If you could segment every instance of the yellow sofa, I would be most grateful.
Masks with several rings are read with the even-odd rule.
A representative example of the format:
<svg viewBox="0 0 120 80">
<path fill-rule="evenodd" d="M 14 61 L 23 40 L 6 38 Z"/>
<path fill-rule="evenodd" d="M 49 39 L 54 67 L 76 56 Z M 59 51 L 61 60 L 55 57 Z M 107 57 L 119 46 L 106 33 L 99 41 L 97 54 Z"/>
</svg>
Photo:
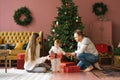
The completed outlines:
<svg viewBox="0 0 120 80">
<path fill-rule="evenodd" d="M 22 45 L 29 42 L 29 39 L 33 32 L 0 32 L 0 45 L 4 45 L 5 46 L 7 44 L 15 45 L 15 47 L 19 44 L 23 44 Z M 13 60 L 17 60 L 17 54 L 19 53 L 23 53 L 26 51 L 21 49 L 23 48 L 13 48 L 15 49 L 10 50 L 6 49 L 9 51 L 9 54 L 7 58 L 9 62 L 9 67 L 11 67 L 11 61 Z M 43 52 L 43 33 L 41 30 L 39 33 L 40 37 L 40 42 L 41 48 L 40 51 L 42 55 Z M 4 60 L 4 57 L 0 57 L 0 60 Z"/>
</svg>

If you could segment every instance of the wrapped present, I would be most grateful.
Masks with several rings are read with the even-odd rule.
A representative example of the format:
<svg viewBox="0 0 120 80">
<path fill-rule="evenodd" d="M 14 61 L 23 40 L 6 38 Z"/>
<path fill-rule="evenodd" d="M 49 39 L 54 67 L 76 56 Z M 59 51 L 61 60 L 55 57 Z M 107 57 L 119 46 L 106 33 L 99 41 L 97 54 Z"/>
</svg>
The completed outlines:
<svg viewBox="0 0 120 80">
<path fill-rule="evenodd" d="M 17 60 L 17 69 L 24 69 L 24 60 Z"/>
<path fill-rule="evenodd" d="M 76 66 L 77 65 L 74 65 L 70 66 L 66 66 L 65 68 L 65 72 L 69 73 L 76 72 L 80 72 L 80 67 Z"/>
<path fill-rule="evenodd" d="M 63 62 L 60 64 L 61 68 L 62 68 L 66 66 L 76 65 L 75 64 L 74 62 Z"/>
<path fill-rule="evenodd" d="M 18 53 L 17 58 L 17 69 L 24 69 L 24 60 L 25 54 L 23 53 Z"/>
<path fill-rule="evenodd" d="M 61 70 L 62 72 L 66 72 L 66 69 L 65 68 L 69 66 L 75 65 L 75 63 L 73 62 L 62 62 L 60 65 Z"/>
<path fill-rule="evenodd" d="M 106 44 L 96 44 L 95 46 L 98 51 L 99 52 L 104 53 L 108 52 L 108 45 Z"/>
<path fill-rule="evenodd" d="M 17 56 L 17 60 L 24 60 L 25 54 L 26 53 L 19 53 Z"/>
<path fill-rule="evenodd" d="M 58 58 L 62 58 L 62 53 L 56 53 L 58 54 L 52 53 L 51 52 L 50 57 L 51 59 Z"/>
</svg>

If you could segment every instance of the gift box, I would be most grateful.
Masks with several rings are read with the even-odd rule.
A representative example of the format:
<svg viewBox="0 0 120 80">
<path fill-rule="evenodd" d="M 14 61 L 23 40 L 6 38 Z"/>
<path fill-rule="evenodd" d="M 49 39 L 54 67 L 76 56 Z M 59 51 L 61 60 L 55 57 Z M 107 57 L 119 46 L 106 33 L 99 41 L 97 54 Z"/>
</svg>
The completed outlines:
<svg viewBox="0 0 120 80">
<path fill-rule="evenodd" d="M 74 62 L 62 62 L 60 65 L 61 68 L 64 68 L 66 66 L 76 65 L 75 64 Z"/>
<path fill-rule="evenodd" d="M 65 72 L 69 73 L 76 72 L 80 72 L 80 67 L 79 67 L 75 65 L 71 65 L 73 66 L 69 66 L 65 67 Z"/>
<path fill-rule="evenodd" d="M 75 63 L 73 62 L 63 62 L 60 64 L 61 72 L 66 72 L 66 69 L 65 68 L 69 66 L 75 65 Z"/>
<path fill-rule="evenodd" d="M 23 60 L 25 56 L 25 54 L 23 53 L 19 53 L 17 56 L 17 60 Z"/>
<path fill-rule="evenodd" d="M 58 54 L 52 53 L 51 52 L 50 57 L 51 59 L 58 58 L 62 58 L 62 53 L 56 53 Z"/>
<path fill-rule="evenodd" d="M 99 52 L 104 53 L 108 52 L 108 45 L 106 44 L 96 44 L 95 46 L 98 51 Z"/>
<path fill-rule="evenodd" d="M 24 60 L 17 60 L 17 69 L 24 69 Z"/>
<path fill-rule="evenodd" d="M 23 53 L 19 53 L 17 56 L 17 69 L 24 69 L 24 60 L 25 54 Z"/>
</svg>

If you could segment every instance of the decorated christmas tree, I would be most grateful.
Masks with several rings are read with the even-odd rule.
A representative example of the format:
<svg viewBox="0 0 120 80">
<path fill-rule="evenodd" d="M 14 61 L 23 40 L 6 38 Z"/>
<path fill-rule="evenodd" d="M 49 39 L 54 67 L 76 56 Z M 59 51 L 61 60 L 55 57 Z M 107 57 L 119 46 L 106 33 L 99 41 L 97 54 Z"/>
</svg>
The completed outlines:
<svg viewBox="0 0 120 80">
<path fill-rule="evenodd" d="M 78 6 L 74 6 L 76 5 L 71 1 L 73 0 L 61 0 L 62 3 L 60 7 L 58 7 L 58 16 L 54 18 L 57 20 L 53 21 L 53 22 L 51 26 L 51 35 L 48 35 L 48 39 L 47 39 L 49 46 L 48 45 L 49 49 L 52 45 L 53 47 L 54 41 L 55 39 L 59 39 L 61 43 L 61 48 L 66 52 L 72 52 L 76 50 L 76 46 L 77 44 L 75 40 L 74 39 L 74 32 L 76 29 L 80 29 L 83 30 L 84 28 L 84 27 L 81 21 L 81 17 L 79 17 L 77 11 L 78 13 L 77 7 L 78 9 Z"/>
</svg>

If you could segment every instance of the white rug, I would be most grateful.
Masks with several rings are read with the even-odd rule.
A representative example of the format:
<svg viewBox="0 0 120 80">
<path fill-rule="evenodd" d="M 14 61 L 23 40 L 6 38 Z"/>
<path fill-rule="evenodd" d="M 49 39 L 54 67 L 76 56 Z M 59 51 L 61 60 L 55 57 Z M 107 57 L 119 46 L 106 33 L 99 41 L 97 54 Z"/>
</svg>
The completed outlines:
<svg viewBox="0 0 120 80">
<path fill-rule="evenodd" d="M 29 73 L 24 70 L 17 69 L 14 68 L 8 69 L 6 74 L 4 69 L 0 69 L 0 80 L 50 80 L 52 76 L 52 74 L 50 73 Z"/>
</svg>

